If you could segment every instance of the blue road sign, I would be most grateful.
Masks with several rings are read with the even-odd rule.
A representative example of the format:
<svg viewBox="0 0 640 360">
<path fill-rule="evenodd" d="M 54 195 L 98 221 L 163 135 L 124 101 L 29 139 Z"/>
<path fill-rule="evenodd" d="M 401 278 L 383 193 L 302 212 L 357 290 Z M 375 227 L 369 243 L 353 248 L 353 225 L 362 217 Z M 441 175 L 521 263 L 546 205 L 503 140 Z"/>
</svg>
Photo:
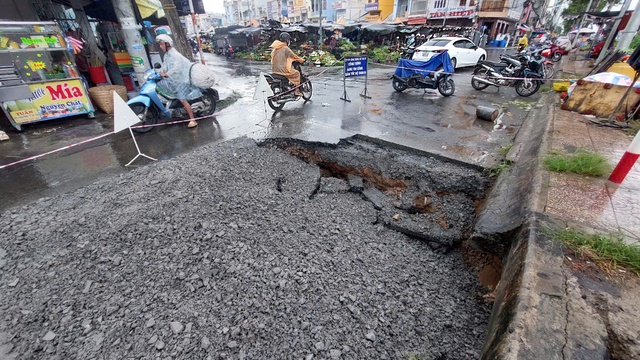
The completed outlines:
<svg viewBox="0 0 640 360">
<path fill-rule="evenodd" d="M 367 75 L 367 56 L 361 56 L 357 57 L 346 57 L 344 61 L 344 76 L 346 77 L 363 76 Z"/>
</svg>

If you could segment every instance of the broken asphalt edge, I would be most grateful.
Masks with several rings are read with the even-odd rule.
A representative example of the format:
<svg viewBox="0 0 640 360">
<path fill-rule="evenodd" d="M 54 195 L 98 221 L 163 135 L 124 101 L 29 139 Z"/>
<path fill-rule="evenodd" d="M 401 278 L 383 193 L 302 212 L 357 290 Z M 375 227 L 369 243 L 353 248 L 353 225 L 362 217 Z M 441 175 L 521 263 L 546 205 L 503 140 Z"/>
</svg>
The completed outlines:
<svg viewBox="0 0 640 360">
<path fill-rule="evenodd" d="M 549 173 L 544 170 L 539 160 L 549 147 L 552 140 L 554 114 L 558 111 L 554 104 L 556 97 L 554 92 L 542 95 L 539 105 L 531 111 L 517 135 L 514 144 L 506 158 L 514 163 L 500 176 L 476 222 L 471 244 L 503 256 L 503 271 L 496 293 L 481 359 L 605 359 L 608 353 L 599 320 L 595 318 L 569 278 L 568 270 L 563 267 L 563 250 L 547 239 L 545 229 L 554 225 L 543 214 L 546 202 Z"/>
</svg>

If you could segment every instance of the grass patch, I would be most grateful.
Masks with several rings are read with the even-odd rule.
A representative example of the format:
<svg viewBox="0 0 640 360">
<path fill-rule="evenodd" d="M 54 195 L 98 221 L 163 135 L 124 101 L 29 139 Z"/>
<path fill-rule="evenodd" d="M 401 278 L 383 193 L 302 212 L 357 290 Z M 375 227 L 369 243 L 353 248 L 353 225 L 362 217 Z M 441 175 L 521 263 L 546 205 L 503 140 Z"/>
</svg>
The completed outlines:
<svg viewBox="0 0 640 360">
<path fill-rule="evenodd" d="M 503 156 L 501 157 L 506 157 L 511 148 L 512 148 L 513 144 L 514 143 L 509 143 L 511 144 L 501 146 L 501 147 L 498 151 L 499 155 Z"/>
<path fill-rule="evenodd" d="M 548 154 L 544 159 L 544 164 L 548 170 L 559 172 L 567 172 L 598 177 L 601 177 L 607 174 L 611 171 L 611 167 L 606 158 L 601 155 L 582 150 L 578 150 L 576 153 L 567 155 L 554 152 Z"/>
<path fill-rule="evenodd" d="M 484 170 L 486 174 L 491 177 L 495 177 L 499 175 L 504 171 L 510 167 L 512 163 L 511 161 L 504 159 L 500 164 L 495 167 L 491 168 L 487 168 Z"/>
<path fill-rule="evenodd" d="M 632 120 L 628 122 L 629 127 L 624 131 L 628 134 L 632 136 L 635 136 L 638 132 L 640 129 L 640 121 L 636 120 Z"/>
<path fill-rule="evenodd" d="M 560 242 L 564 246 L 572 250 L 582 256 L 590 258 L 595 263 L 604 268 L 624 268 L 640 275 L 640 248 L 627 244 L 623 241 L 623 236 L 619 234 L 588 234 L 571 229 L 564 229 L 562 230 L 553 230 L 549 233 L 551 238 Z"/>
<path fill-rule="evenodd" d="M 542 84 L 544 85 L 541 85 L 539 91 L 545 93 L 553 91 L 553 87 L 546 84 Z"/>
<path fill-rule="evenodd" d="M 536 103 L 537 102 L 529 102 L 523 101 L 516 100 L 508 102 L 508 104 L 512 104 L 517 106 L 519 108 L 526 111 L 530 111 Z"/>
</svg>

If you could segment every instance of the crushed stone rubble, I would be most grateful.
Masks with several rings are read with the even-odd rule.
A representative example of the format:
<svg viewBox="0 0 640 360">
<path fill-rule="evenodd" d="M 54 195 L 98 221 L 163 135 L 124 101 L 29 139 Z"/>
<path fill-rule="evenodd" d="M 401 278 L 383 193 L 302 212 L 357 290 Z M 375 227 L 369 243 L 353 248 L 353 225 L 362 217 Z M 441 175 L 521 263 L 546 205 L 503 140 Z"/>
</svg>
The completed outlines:
<svg viewBox="0 0 640 360">
<path fill-rule="evenodd" d="M 491 307 L 476 300 L 480 290 L 473 271 L 463 265 L 461 253 L 455 249 L 445 254 L 433 251 L 425 241 L 410 238 L 377 222 L 379 211 L 341 179 L 320 179 L 320 169 L 278 149 L 258 146 L 253 140 L 243 138 L 207 146 L 173 159 L 154 163 L 53 198 L 44 198 L 22 207 L 9 210 L 0 216 L 0 346 L 8 344 L 18 359 L 403 359 L 415 353 L 428 358 L 479 359 Z M 325 185 L 312 197 L 320 182 Z"/>
</svg>

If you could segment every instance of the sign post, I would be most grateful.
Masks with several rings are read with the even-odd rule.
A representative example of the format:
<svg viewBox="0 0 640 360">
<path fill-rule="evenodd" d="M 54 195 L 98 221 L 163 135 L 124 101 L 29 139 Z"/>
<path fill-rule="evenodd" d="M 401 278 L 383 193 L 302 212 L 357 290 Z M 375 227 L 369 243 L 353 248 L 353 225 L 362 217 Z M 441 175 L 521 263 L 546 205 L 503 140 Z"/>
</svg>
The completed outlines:
<svg viewBox="0 0 640 360">
<path fill-rule="evenodd" d="M 359 95 L 366 98 L 370 98 L 367 88 L 367 72 L 368 56 L 358 56 L 356 57 L 346 57 L 344 60 L 344 66 L 343 83 L 344 93 L 341 99 L 345 101 L 350 102 L 347 96 L 346 89 L 346 77 L 350 77 L 365 76 L 365 87 L 363 92 Z"/>
<path fill-rule="evenodd" d="M 254 100 L 262 100 L 264 104 L 265 114 L 265 119 L 268 119 L 267 112 L 267 101 L 268 97 L 273 96 L 273 91 L 267 81 L 263 73 L 261 71 L 258 81 L 253 97 Z"/>
<path fill-rule="evenodd" d="M 126 103 L 115 91 L 113 91 L 114 103 L 114 134 L 128 128 L 132 137 L 135 146 L 138 153 L 130 162 L 124 166 L 128 166 L 135 161 L 138 157 L 142 156 L 154 161 L 158 160 L 146 155 L 141 152 L 134 135 L 131 126 L 139 122 L 140 120 L 130 107 Z"/>
</svg>

